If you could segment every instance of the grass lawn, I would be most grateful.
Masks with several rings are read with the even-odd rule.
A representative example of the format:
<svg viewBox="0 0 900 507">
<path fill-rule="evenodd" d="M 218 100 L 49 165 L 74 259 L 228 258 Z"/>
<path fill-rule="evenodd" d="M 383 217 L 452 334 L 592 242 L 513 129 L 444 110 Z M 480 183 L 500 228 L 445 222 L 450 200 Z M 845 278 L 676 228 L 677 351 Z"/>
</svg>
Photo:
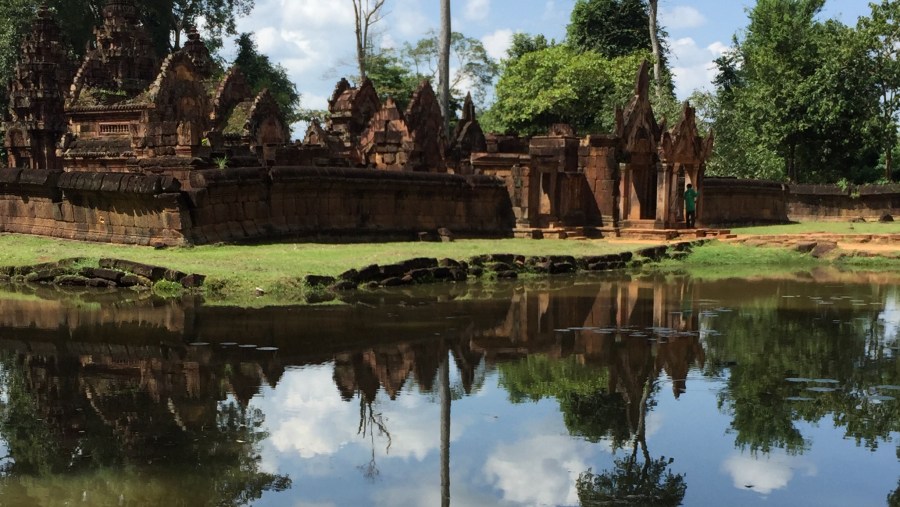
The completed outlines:
<svg viewBox="0 0 900 507">
<path fill-rule="evenodd" d="M 0 234 L 0 266 L 37 264 L 72 257 L 96 259 L 107 257 L 124 259 L 207 275 L 207 286 L 213 290 L 211 297 L 232 300 L 251 296 L 257 287 L 263 288 L 270 296 L 255 304 L 276 303 L 279 298 L 296 298 L 301 290 L 301 280 L 306 274 L 336 275 L 349 269 L 374 264 L 386 264 L 417 257 L 452 258 L 462 260 L 479 254 L 504 253 L 527 255 L 572 255 L 576 256 L 599 255 L 637 249 L 648 245 L 616 241 L 596 240 L 584 241 L 511 239 L 493 240 L 460 240 L 450 243 L 427 243 L 417 242 L 349 244 L 279 243 L 252 245 L 212 245 L 156 250 L 152 248 L 70 241 L 29 235 Z"/>
<path fill-rule="evenodd" d="M 731 229 L 732 233 L 740 235 L 769 235 L 823 233 L 840 234 L 900 234 L 900 222 L 879 223 L 875 222 L 853 223 L 847 222 L 806 222 L 782 225 L 740 227 Z"/>
</svg>

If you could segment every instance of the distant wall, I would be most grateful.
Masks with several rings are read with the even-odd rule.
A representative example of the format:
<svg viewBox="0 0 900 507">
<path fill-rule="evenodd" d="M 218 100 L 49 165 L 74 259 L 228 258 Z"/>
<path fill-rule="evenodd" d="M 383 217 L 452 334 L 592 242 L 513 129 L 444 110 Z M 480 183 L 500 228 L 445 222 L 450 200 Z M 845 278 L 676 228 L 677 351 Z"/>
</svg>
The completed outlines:
<svg viewBox="0 0 900 507">
<path fill-rule="evenodd" d="M 870 221 L 876 220 L 885 214 L 900 215 L 900 185 L 873 185 L 853 186 L 843 189 L 835 185 L 788 185 L 775 182 L 756 180 L 743 180 L 728 178 L 705 178 L 703 188 L 701 218 L 705 225 L 726 225 L 750 223 L 773 223 L 795 221 L 810 221 L 847 220 L 860 217 Z"/>
<path fill-rule="evenodd" d="M 843 189 L 834 185 L 791 185 L 788 203 L 788 214 L 793 221 L 827 220 L 847 220 L 859 217 L 869 220 L 876 220 L 884 214 L 900 215 L 900 185 L 893 185 L 868 185 L 856 186 Z"/>
<path fill-rule="evenodd" d="M 276 167 L 271 169 L 249 168 L 199 171 L 192 173 L 189 197 L 192 228 L 189 237 L 192 242 L 236 241 L 261 237 L 301 235 L 325 235 L 414 238 L 416 233 L 446 227 L 454 233 L 469 236 L 506 236 L 512 231 L 514 221 L 508 194 L 502 181 L 490 177 L 404 172 L 379 171 L 370 169 L 303 167 Z"/>
<path fill-rule="evenodd" d="M 751 223 L 783 223 L 789 221 L 787 207 L 787 187 L 780 183 L 758 180 L 745 180 L 729 178 L 705 178 L 699 200 L 701 223 L 705 225 L 725 225 Z"/>
<path fill-rule="evenodd" d="M 120 173 L 66 173 L 25 169 L 2 169 L 0 173 L 0 231 L 50 236 L 69 239 L 105 242 L 149 245 L 156 243 L 175 245 L 184 244 L 184 232 L 190 225 L 182 220 L 183 199 L 178 191 L 178 182 L 171 177 Z"/>
<path fill-rule="evenodd" d="M 509 197 L 502 181 L 492 177 L 379 171 L 368 169 L 297 167 L 278 167 L 191 171 L 188 191 L 181 191 L 179 180 L 165 176 L 118 173 L 65 173 L 16 169 L 0 171 L 0 232 L 13 232 L 101 242 L 175 245 L 246 240 L 295 235 L 331 235 L 412 239 L 419 231 L 435 231 L 442 226 L 464 236 L 508 236 L 514 224 Z"/>
</svg>

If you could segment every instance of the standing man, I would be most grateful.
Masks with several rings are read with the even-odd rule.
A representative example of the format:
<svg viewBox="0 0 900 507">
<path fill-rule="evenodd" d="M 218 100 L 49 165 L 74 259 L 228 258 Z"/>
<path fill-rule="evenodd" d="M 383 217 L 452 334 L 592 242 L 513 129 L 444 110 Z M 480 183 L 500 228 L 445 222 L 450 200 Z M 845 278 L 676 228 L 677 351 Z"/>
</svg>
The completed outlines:
<svg viewBox="0 0 900 507">
<path fill-rule="evenodd" d="M 692 184 L 688 184 L 685 192 L 684 193 L 684 198 L 686 213 L 686 218 L 687 228 L 691 229 L 695 228 L 696 214 L 696 200 L 698 196 L 698 192 L 692 188 Z"/>
</svg>

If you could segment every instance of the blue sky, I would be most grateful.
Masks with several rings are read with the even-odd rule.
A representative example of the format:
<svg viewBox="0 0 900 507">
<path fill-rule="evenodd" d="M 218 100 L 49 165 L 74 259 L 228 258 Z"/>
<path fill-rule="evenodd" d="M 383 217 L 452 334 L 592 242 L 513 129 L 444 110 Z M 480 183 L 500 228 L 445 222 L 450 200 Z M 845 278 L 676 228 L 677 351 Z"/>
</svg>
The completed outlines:
<svg viewBox="0 0 900 507">
<path fill-rule="evenodd" d="M 251 15 L 238 21 L 238 30 L 253 32 L 260 50 L 285 67 L 302 94 L 305 107 L 323 109 L 339 77 L 354 75 L 354 25 L 351 0 L 256 0 L 256 7 Z M 751 0 L 660 0 L 659 21 L 669 32 L 669 44 L 673 54 L 672 63 L 679 98 L 686 98 L 694 89 L 708 87 L 713 76 L 712 61 L 730 46 L 733 35 L 747 26 L 746 9 L 756 3 Z M 514 32 L 541 33 L 550 38 L 563 39 L 574 0 L 451 0 L 453 30 L 481 40 L 493 57 L 502 57 Z M 438 0 L 387 0 L 385 17 L 379 24 L 382 44 L 398 46 L 407 41 L 414 42 L 439 26 Z M 855 24 L 858 17 L 868 13 L 868 0 L 827 0 L 822 18 L 836 18 L 847 24 Z"/>
</svg>

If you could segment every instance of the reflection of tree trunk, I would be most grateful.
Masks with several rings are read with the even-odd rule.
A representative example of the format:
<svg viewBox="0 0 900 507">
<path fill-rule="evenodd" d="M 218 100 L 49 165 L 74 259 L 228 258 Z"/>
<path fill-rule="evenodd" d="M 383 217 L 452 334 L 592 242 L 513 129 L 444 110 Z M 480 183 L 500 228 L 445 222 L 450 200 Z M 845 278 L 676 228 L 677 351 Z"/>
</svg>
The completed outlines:
<svg viewBox="0 0 900 507">
<path fill-rule="evenodd" d="M 442 507 L 448 507 L 450 504 L 450 476 L 449 472 L 450 422 L 450 411 L 451 399 L 449 381 L 449 370 L 448 359 L 449 355 L 445 350 L 441 363 L 439 372 L 440 380 L 439 393 L 440 391 L 441 415 L 441 442 L 440 446 L 441 460 L 441 487 Z"/>
</svg>

